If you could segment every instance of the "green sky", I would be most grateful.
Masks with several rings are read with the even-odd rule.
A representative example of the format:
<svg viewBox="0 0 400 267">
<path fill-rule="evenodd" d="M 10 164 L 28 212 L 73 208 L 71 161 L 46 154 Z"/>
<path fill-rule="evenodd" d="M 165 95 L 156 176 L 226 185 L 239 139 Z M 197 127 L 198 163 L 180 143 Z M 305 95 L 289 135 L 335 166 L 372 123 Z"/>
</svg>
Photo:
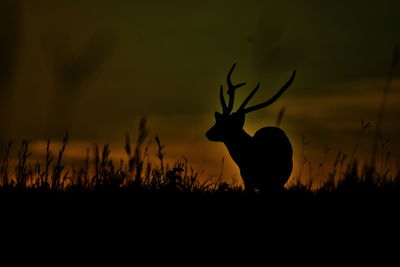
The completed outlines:
<svg viewBox="0 0 400 267">
<path fill-rule="evenodd" d="M 159 133 L 172 154 L 183 153 L 197 161 L 225 156 L 223 147 L 205 140 L 204 133 L 213 122 L 213 112 L 219 108 L 218 89 L 232 63 L 237 61 L 238 67 L 234 76 L 234 81 L 247 81 L 250 87 L 238 93 L 240 100 L 259 80 L 263 85 L 253 102 L 265 100 L 287 80 L 294 68 L 299 72 L 295 83 L 283 97 L 269 109 L 257 112 L 248 116 L 246 129 L 253 133 L 259 128 L 274 123 L 279 109 L 285 105 L 286 111 L 282 126 L 295 144 L 304 136 L 312 140 L 315 153 L 323 150 L 323 145 L 350 150 L 359 130 L 361 119 L 374 123 L 382 89 L 390 66 L 393 46 L 400 43 L 400 2 L 393 0 L 359 1 L 276 0 L 270 1 L 196 1 L 58 0 L 7 0 L 0 3 L 0 66 L 1 128 L 3 140 L 27 137 L 33 140 L 60 138 L 67 126 L 75 140 L 122 141 L 125 133 L 134 130 L 140 116 L 147 116 L 152 134 Z M 400 83 L 395 80 L 388 103 L 384 131 L 385 137 L 390 139 L 394 152 L 400 149 L 400 128 L 398 124 Z M 364 151 L 370 148 L 365 140 Z"/>
</svg>

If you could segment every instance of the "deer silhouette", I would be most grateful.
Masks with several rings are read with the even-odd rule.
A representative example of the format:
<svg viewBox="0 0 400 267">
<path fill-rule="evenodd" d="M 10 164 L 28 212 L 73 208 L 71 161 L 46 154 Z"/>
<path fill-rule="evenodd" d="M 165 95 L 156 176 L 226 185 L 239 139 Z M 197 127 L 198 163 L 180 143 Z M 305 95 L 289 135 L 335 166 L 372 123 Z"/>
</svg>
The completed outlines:
<svg viewBox="0 0 400 267">
<path fill-rule="evenodd" d="M 257 131 L 254 136 L 251 136 L 243 130 L 245 119 L 245 114 L 257 110 L 267 107 L 276 101 L 290 86 L 294 80 L 296 75 L 296 71 L 294 71 L 291 77 L 281 89 L 269 100 L 260 104 L 249 107 L 245 107 L 260 87 L 260 82 L 255 88 L 247 97 L 240 106 L 237 111 L 232 113 L 232 110 L 234 105 L 235 91 L 247 83 L 233 84 L 231 80 L 231 76 L 237 64 L 234 64 L 228 73 L 227 77 L 227 81 L 229 101 L 227 106 L 224 96 L 223 86 L 220 87 L 220 99 L 223 113 L 215 112 L 215 117 L 216 123 L 206 132 L 206 137 L 211 141 L 223 142 L 227 148 L 232 158 L 238 166 L 246 191 L 252 191 L 256 190 L 274 192 L 283 190 L 284 186 L 291 174 L 293 165 L 292 156 L 293 153 L 291 144 L 288 138 L 282 129 L 275 127 L 265 127 Z"/>
</svg>

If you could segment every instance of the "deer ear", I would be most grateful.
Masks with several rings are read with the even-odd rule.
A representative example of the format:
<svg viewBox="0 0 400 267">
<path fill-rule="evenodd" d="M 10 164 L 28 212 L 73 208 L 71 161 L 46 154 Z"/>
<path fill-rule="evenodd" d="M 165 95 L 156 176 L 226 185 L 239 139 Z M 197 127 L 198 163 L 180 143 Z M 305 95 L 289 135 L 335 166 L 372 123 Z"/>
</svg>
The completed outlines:
<svg viewBox="0 0 400 267">
<path fill-rule="evenodd" d="M 222 120 L 223 115 L 221 113 L 217 112 L 215 112 L 215 118 L 218 122 L 218 120 Z"/>
</svg>

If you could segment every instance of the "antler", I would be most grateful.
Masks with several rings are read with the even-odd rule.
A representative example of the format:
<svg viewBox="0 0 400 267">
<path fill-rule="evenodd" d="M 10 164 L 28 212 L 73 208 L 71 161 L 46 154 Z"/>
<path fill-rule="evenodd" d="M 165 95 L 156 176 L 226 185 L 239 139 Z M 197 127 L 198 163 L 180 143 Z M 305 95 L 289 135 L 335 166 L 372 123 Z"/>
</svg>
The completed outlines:
<svg viewBox="0 0 400 267">
<path fill-rule="evenodd" d="M 257 84 L 257 85 L 255 89 L 251 92 L 241 105 L 238 110 L 238 112 L 242 112 L 247 113 L 266 107 L 270 105 L 276 101 L 290 86 L 293 82 L 295 78 L 296 74 L 296 71 L 294 71 L 291 77 L 281 89 L 271 98 L 267 101 L 257 105 L 247 108 L 245 108 L 248 103 L 255 94 L 257 91 L 261 83 Z"/>
<path fill-rule="evenodd" d="M 227 84 L 228 88 L 227 93 L 229 97 L 228 107 L 226 104 L 223 94 L 223 87 L 221 84 L 220 91 L 220 96 L 221 104 L 223 109 L 223 113 L 226 114 L 230 114 L 233 108 L 234 103 L 235 91 L 239 88 L 245 85 L 246 85 L 246 83 L 242 83 L 234 85 L 231 80 L 231 76 L 236 66 L 236 63 L 234 63 L 232 67 L 228 73 L 227 78 Z"/>
<path fill-rule="evenodd" d="M 258 83 L 256 87 L 252 91 L 246 98 L 240 106 L 237 112 L 249 113 L 249 112 L 257 110 L 268 106 L 275 102 L 290 86 L 294 80 L 296 75 L 296 71 L 294 71 L 291 77 L 281 89 L 271 98 L 267 101 L 257 105 L 247 108 L 245 107 L 248 103 L 253 97 L 259 88 L 261 83 Z M 232 111 L 234 103 L 235 91 L 242 86 L 246 85 L 246 83 L 242 83 L 234 85 L 231 80 L 231 76 L 236 66 L 236 63 L 234 63 L 227 76 L 227 82 L 228 88 L 227 93 L 229 97 L 228 107 L 223 94 L 223 87 L 221 84 L 220 91 L 220 99 L 223 110 L 223 114 L 229 115 Z"/>
</svg>

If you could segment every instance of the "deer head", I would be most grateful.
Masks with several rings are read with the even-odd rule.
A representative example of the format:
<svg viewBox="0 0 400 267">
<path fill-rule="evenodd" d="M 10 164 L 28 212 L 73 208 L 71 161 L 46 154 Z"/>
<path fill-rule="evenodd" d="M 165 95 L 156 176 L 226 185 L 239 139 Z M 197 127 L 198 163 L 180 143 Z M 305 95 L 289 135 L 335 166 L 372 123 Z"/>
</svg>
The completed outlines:
<svg viewBox="0 0 400 267">
<path fill-rule="evenodd" d="M 260 83 L 255 87 L 242 103 L 236 112 L 232 112 L 234 104 L 235 93 L 238 88 L 243 87 L 247 83 L 233 84 L 231 80 L 231 76 L 236 66 L 236 62 L 227 74 L 227 84 L 228 88 L 227 93 L 229 98 L 227 106 L 224 96 L 223 86 L 220 87 L 220 99 L 222 107 L 222 114 L 218 112 L 215 112 L 215 124 L 207 131 L 206 136 L 210 141 L 218 141 L 223 142 L 231 136 L 239 132 L 243 128 L 245 120 L 245 114 L 257 110 L 267 107 L 276 101 L 291 85 L 296 75 L 296 71 L 294 71 L 291 77 L 277 93 L 270 99 L 262 103 L 250 107 L 246 107 L 249 102 L 260 87 Z"/>
</svg>

